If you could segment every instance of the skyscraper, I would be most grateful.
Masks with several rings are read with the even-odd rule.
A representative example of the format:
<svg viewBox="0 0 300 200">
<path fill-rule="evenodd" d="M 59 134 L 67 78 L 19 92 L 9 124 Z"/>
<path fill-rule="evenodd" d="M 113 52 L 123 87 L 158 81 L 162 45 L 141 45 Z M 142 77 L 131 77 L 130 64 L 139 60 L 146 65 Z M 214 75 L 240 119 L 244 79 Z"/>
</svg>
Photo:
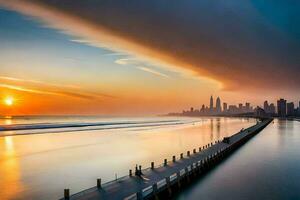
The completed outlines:
<svg viewBox="0 0 300 200">
<path fill-rule="evenodd" d="M 224 102 L 223 105 L 223 112 L 227 112 L 227 111 L 228 107 L 227 109 L 228 104 Z"/>
<path fill-rule="evenodd" d="M 246 113 L 247 112 L 251 112 L 250 105 L 250 103 L 246 103 L 245 106 Z"/>
<path fill-rule="evenodd" d="M 272 102 L 269 106 L 269 113 L 271 114 L 275 114 L 275 106 Z"/>
<path fill-rule="evenodd" d="M 238 110 L 240 110 L 237 112 L 242 113 L 244 112 L 243 108 L 243 104 L 241 102 L 238 106 Z"/>
<path fill-rule="evenodd" d="M 205 105 L 203 104 L 200 110 L 201 113 L 203 114 L 205 111 Z"/>
<path fill-rule="evenodd" d="M 221 101 L 219 97 L 218 97 L 216 101 L 216 111 L 219 115 L 220 114 L 222 110 L 221 105 Z"/>
<path fill-rule="evenodd" d="M 294 103 L 292 102 L 288 103 L 287 104 L 287 116 L 294 116 L 295 112 L 294 114 Z"/>
<path fill-rule="evenodd" d="M 210 99 L 210 112 L 213 112 L 213 107 L 214 109 L 213 104 L 214 106 L 213 96 L 211 96 Z"/>
<path fill-rule="evenodd" d="M 286 117 L 286 101 L 287 100 L 281 99 L 277 101 L 277 112 L 279 117 Z"/>
<path fill-rule="evenodd" d="M 263 108 L 266 113 L 269 113 L 269 106 L 268 101 L 265 101 L 264 104 Z"/>
</svg>

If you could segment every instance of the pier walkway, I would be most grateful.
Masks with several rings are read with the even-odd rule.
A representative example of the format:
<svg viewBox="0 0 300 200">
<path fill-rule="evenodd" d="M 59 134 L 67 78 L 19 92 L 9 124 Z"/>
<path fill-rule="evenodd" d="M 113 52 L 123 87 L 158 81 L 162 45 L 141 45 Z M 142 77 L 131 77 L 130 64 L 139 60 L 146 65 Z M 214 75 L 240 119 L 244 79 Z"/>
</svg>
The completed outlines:
<svg viewBox="0 0 300 200">
<path fill-rule="evenodd" d="M 65 190 L 64 199 L 77 200 L 93 200 L 97 199 L 112 200 L 117 200 L 122 199 L 126 200 L 143 199 L 151 199 L 158 196 L 162 192 L 172 193 L 172 187 L 176 186 L 180 189 L 180 185 L 184 184 L 186 180 L 190 181 L 190 177 L 194 177 L 201 174 L 204 171 L 213 167 L 227 155 L 227 156 L 234 150 L 243 144 L 252 137 L 258 133 L 270 123 L 273 119 L 266 119 L 246 129 L 244 129 L 228 138 L 224 138 L 223 141 L 217 141 L 194 150 L 191 152 L 188 151 L 184 157 L 182 153 L 177 159 L 174 155 L 171 161 L 164 160 L 164 164 L 155 167 L 152 162 L 151 167 L 141 170 L 137 169 L 136 174 L 129 172 L 129 175 L 101 185 L 101 180 L 97 179 L 97 186 L 72 195 L 70 197 L 68 188 Z"/>
</svg>

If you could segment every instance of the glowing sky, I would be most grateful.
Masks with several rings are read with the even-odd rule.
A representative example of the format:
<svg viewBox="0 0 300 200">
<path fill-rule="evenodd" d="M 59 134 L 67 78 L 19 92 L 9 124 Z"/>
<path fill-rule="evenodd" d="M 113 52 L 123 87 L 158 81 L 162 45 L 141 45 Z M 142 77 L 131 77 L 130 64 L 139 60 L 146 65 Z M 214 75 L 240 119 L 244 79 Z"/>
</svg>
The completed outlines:
<svg viewBox="0 0 300 200">
<path fill-rule="evenodd" d="M 280 1 L 240 1 L 230 0 L 226 1 L 190 0 L 170 4 L 166 1 L 128 1 L 116 0 L 112 1 L 78 0 L 69 1 L 65 0 L 14 0 L 8 1 L 0 0 L 0 36 L 0 98 L 15 97 L 14 106 L 0 105 L 0 114 L 120 114 L 130 115 L 139 114 L 159 114 L 172 111 L 178 111 L 191 106 L 200 107 L 202 103 L 208 103 L 210 94 L 219 95 L 229 103 L 235 103 L 249 101 L 259 105 L 265 98 L 274 101 L 282 95 L 293 101 L 300 99 L 299 87 L 300 61 L 300 31 L 299 27 L 300 17 L 297 11 L 300 7 L 300 3 L 294 0 Z"/>
</svg>

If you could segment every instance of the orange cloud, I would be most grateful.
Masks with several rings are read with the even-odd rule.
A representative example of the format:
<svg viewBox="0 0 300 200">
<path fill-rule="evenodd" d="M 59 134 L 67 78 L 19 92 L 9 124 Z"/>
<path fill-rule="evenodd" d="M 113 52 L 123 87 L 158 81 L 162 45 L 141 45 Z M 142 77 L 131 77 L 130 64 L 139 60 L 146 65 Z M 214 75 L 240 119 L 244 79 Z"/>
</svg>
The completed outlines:
<svg viewBox="0 0 300 200">
<path fill-rule="evenodd" d="M 104 98 L 117 98 L 113 96 L 112 95 L 87 92 L 77 91 L 80 88 L 74 85 L 62 85 L 50 83 L 47 83 L 35 80 L 28 80 L 17 78 L 0 76 L 0 80 L 2 83 L 1 82 L 0 84 L 0 88 L 4 88 L 17 91 L 36 94 L 47 95 L 65 96 L 84 99 L 89 100 L 100 100 Z M 3 83 L 4 82 L 8 82 L 7 83 Z"/>
<path fill-rule="evenodd" d="M 126 3 L 122 0 L 106 1 L 88 1 L 75 0 L 71 1 L 63 0 L 58 1 L 48 0 L 0 0 L 1 5 L 28 15 L 36 17 L 51 27 L 56 28 L 72 35 L 81 37 L 78 41 L 91 45 L 108 48 L 117 51 L 131 53 L 141 58 L 178 70 L 192 72 L 202 77 L 207 77 L 224 83 L 225 89 L 251 90 L 278 89 L 298 90 L 300 83 L 298 78 L 299 70 L 299 45 L 293 34 L 283 29 L 279 30 L 270 21 L 266 21 L 265 13 L 261 13 L 254 3 L 238 1 L 230 5 L 225 1 L 220 2 L 200 1 L 195 0 L 179 2 L 171 6 L 158 0 L 146 1 L 142 2 L 135 0 Z"/>
<path fill-rule="evenodd" d="M 80 86 L 74 85 L 68 85 L 64 84 L 64 85 L 57 84 L 46 82 L 35 80 L 31 80 L 16 78 L 14 77 L 0 76 L 0 80 L 3 79 L 1 80 L 6 80 L 10 81 L 19 82 L 31 83 L 40 85 L 49 86 L 65 88 L 69 88 L 78 89 L 80 88 Z"/>
</svg>

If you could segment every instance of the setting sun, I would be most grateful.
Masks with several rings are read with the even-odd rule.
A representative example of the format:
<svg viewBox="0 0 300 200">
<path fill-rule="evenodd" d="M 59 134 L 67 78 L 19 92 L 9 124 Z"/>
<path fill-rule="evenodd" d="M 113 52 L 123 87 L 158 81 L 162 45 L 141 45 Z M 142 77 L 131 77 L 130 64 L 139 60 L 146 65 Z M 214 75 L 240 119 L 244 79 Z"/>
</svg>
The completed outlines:
<svg viewBox="0 0 300 200">
<path fill-rule="evenodd" d="M 14 103 L 14 99 L 12 97 L 8 97 L 4 99 L 4 101 L 5 105 L 10 106 L 12 106 Z"/>
</svg>

